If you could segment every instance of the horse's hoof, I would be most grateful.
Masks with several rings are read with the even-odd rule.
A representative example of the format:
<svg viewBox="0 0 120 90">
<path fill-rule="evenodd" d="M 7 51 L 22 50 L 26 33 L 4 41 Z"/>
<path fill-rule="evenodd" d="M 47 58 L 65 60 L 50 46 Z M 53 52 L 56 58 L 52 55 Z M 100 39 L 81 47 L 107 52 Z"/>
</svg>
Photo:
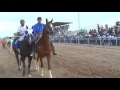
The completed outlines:
<svg viewBox="0 0 120 90">
<path fill-rule="evenodd" d="M 30 73 L 28 76 L 30 79 L 32 77 Z"/>
<path fill-rule="evenodd" d="M 23 78 L 25 75 L 25 73 L 23 73 Z"/>
<path fill-rule="evenodd" d="M 52 78 L 52 76 L 49 77 Z"/>
<path fill-rule="evenodd" d="M 41 74 L 41 77 L 45 76 L 43 75 L 45 74 Z"/>
</svg>

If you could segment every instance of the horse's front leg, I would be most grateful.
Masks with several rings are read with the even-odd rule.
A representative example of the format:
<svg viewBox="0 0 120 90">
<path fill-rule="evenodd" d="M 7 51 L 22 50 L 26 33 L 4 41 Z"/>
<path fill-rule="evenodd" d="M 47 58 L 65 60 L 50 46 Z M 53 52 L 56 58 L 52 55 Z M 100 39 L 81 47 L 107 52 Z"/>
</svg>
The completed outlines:
<svg viewBox="0 0 120 90">
<path fill-rule="evenodd" d="M 16 51 L 15 53 L 15 56 L 17 60 L 18 68 L 19 72 L 20 71 L 20 67 L 19 60 L 19 55 Z"/>
<path fill-rule="evenodd" d="M 51 57 L 50 54 L 48 57 L 47 55 L 48 67 L 49 73 L 49 77 L 52 78 L 51 67 L 50 61 Z"/>
<path fill-rule="evenodd" d="M 37 71 L 37 60 L 35 60 L 35 71 Z"/>
<path fill-rule="evenodd" d="M 32 77 L 30 71 L 31 64 L 32 58 L 33 57 L 29 57 L 28 64 L 28 77 Z"/>
<path fill-rule="evenodd" d="M 21 64 L 22 58 L 20 58 L 19 63 L 19 68 L 21 71 Z"/>
<path fill-rule="evenodd" d="M 23 63 L 23 76 L 25 76 L 25 57 L 22 56 L 21 59 Z"/>
<path fill-rule="evenodd" d="M 37 56 L 37 60 L 35 60 L 35 70 L 38 71 L 39 71 L 39 65 L 38 60 L 39 62 L 39 56 Z"/>
<path fill-rule="evenodd" d="M 41 76 L 43 77 L 44 76 L 43 69 L 43 63 L 42 58 L 40 58 L 41 66 Z"/>
</svg>

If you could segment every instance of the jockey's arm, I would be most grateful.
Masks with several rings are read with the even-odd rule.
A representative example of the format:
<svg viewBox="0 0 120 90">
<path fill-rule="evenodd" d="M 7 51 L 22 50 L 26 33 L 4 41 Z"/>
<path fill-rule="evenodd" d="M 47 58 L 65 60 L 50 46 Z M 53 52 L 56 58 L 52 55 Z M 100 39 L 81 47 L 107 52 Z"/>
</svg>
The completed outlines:
<svg viewBox="0 0 120 90">
<path fill-rule="evenodd" d="M 21 32 L 17 32 L 17 36 L 21 36 L 24 35 L 19 33 Z"/>
</svg>

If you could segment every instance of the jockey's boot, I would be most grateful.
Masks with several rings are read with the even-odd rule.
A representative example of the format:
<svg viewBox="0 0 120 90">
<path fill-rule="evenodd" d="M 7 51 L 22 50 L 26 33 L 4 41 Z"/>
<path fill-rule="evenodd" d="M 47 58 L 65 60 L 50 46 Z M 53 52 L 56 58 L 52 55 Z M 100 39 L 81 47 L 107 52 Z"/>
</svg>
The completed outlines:
<svg viewBox="0 0 120 90">
<path fill-rule="evenodd" d="M 53 55 L 57 55 L 57 54 L 53 48 Z"/>
<path fill-rule="evenodd" d="M 52 43 L 51 44 L 53 55 L 57 55 L 57 52 L 56 54 L 55 49 Z"/>
<path fill-rule="evenodd" d="M 33 57 L 34 56 L 34 52 L 31 52 L 30 56 Z"/>
</svg>

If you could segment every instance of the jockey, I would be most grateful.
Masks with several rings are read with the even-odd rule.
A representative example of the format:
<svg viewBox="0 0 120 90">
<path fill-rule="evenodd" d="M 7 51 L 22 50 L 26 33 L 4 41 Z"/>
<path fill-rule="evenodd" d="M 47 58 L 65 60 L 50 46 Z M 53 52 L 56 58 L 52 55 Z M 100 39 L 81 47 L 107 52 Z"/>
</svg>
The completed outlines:
<svg viewBox="0 0 120 90">
<path fill-rule="evenodd" d="M 35 51 L 35 44 L 39 36 L 43 30 L 45 25 L 46 24 L 40 23 L 42 22 L 42 18 L 40 17 L 37 18 L 38 23 L 33 26 L 33 30 L 35 38 L 34 41 L 35 39 L 34 45 L 33 43 L 32 51 L 30 56 L 33 56 Z M 52 48 L 53 52 L 53 55 L 56 55 L 56 53 L 53 45 L 52 42 L 50 42 L 53 49 Z"/>
<path fill-rule="evenodd" d="M 20 53 L 19 48 L 20 41 L 24 40 L 25 32 L 28 28 L 27 25 L 25 28 L 25 21 L 24 20 L 20 20 L 20 22 L 21 26 L 19 27 L 17 31 L 17 35 L 19 38 L 16 42 L 17 46 L 16 49 L 18 53 Z"/>
</svg>

